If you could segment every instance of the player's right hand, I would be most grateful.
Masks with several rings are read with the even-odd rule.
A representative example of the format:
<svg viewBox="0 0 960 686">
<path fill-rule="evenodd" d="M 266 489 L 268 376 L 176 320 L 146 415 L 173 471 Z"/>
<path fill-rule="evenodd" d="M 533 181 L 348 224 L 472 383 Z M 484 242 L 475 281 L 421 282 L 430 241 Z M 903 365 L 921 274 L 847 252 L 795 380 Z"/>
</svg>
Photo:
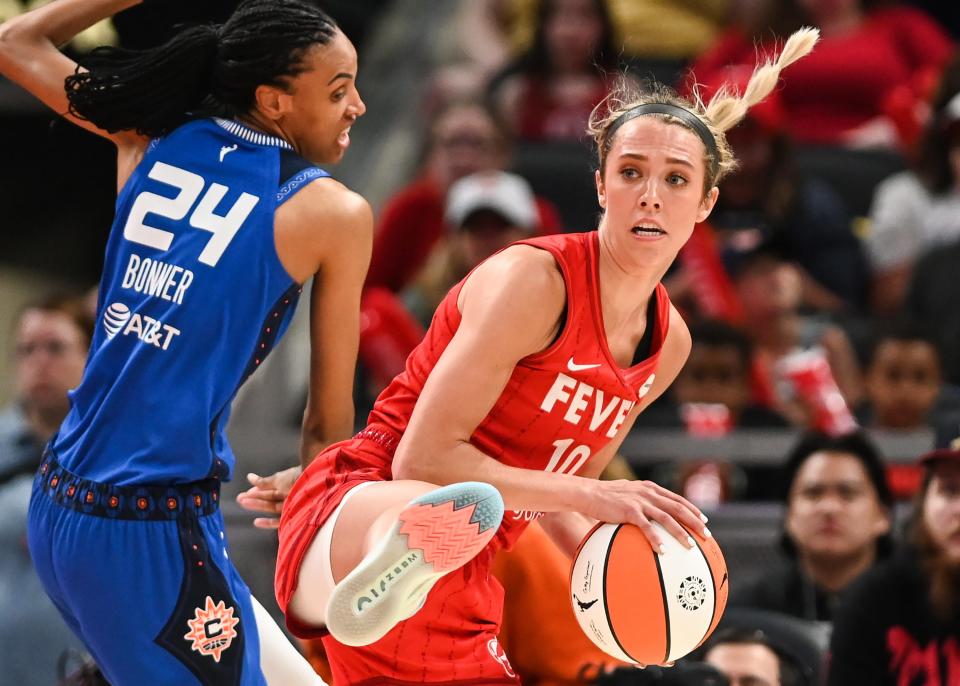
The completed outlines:
<svg viewBox="0 0 960 686">
<path fill-rule="evenodd" d="M 704 524 L 708 520 L 697 507 L 684 498 L 650 481 L 613 480 L 615 481 L 594 481 L 595 489 L 588 506 L 583 513 L 600 521 L 614 523 L 628 523 L 637 526 L 645 535 L 655 551 L 663 552 L 663 542 L 651 522 L 657 522 L 687 548 L 691 548 L 695 543 L 683 526 L 708 538 L 711 534 Z"/>
<path fill-rule="evenodd" d="M 251 484 L 251 488 L 238 494 L 236 498 L 241 507 L 249 511 L 269 513 L 279 515 L 282 510 L 283 504 L 294 483 L 303 470 L 299 465 L 275 473 L 269 476 L 263 477 L 253 473 L 247 474 L 247 480 Z M 253 523 L 256 528 L 275 529 L 279 527 L 280 517 L 259 517 L 254 519 Z"/>
</svg>

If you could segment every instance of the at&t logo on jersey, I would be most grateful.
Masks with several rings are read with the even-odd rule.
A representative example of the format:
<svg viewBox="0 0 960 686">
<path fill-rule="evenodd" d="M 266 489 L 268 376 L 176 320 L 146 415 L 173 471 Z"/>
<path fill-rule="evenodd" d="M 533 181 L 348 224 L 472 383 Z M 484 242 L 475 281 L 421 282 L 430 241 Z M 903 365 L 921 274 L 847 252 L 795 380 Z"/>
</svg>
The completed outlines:
<svg viewBox="0 0 960 686">
<path fill-rule="evenodd" d="M 134 335 L 142 342 L 166 351 L 174 337 L 180 335 L 180 330 L 151 317 L 137 313 L 132 313 L 126 304 L 119 302 L 113 302 L 104 311 L 103 325 L 109 340 L 119 335 Z"/>
<path fill-rule="evenodd" d="M 126 304 L 116 302 L 109 305 L 104 314 L 104 327 L 109 339 L 112 339 L 123 327 L 129 321 L 131 314 L 129 308 Z"/>
</svg>

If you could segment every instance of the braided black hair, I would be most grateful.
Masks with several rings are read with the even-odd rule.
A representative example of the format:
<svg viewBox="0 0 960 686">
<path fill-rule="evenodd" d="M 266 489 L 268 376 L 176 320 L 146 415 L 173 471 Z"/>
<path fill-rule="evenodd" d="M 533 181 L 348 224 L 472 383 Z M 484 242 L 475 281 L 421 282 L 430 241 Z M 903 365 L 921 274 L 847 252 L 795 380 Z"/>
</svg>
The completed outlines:
<svg viewBox="0 0 960 686">
<path fill-rule="evenodd" d="M 230 117 L 247 112 L 253 107 L 255 90 L 259 85 L 282 86 L 305 69 L 302 60 L 305 50 L 316 44 L 325 45 L 333 39 L 338 27 L 330 17 L 314 5 L 303 0 L 245 0 L 224 24 L 194 26 L 185 29 L 165 44 L 148 50 L 134 51 L 111 47 L 96 48 L 87 59 L 89 71 L 78 71 L 64 80 L 70 113 L 110 132 L 132 130 L 149 137 L 162 137 L 189 120 L 212 115 Z"/>
</svg>

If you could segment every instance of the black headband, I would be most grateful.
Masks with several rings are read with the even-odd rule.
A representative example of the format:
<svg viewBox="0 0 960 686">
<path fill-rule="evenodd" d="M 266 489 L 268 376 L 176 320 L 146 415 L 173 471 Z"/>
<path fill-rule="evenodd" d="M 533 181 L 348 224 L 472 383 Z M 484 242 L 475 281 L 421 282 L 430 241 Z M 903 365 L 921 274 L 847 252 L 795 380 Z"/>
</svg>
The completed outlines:
<svg viewBox="0 0 960 686">
<path fill-rule="evenodd" d="M 685 108 L 665 103 L 649 103 L 639 105 L 623 113 L 611 124 L 606 137 L 608 146 L 616 132 L 623 124 L 639 116 L 655 114 L 665 114 L 679 119 L 697 134 L 705 146 L 708 155 L 712 161 L 711 168 L 712 175 L 716 174 L 720 159 L 719 153 L 715 138 L 709 129 L 699 117 Z"/>
</svg>

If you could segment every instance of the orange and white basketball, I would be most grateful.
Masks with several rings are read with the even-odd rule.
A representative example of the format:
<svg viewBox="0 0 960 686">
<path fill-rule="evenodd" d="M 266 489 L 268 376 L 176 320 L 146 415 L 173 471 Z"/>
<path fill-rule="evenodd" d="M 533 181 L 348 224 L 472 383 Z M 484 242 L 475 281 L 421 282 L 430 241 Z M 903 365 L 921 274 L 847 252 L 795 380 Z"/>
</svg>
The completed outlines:
<svg viewBox="0 0 960 686">
<path fill-rule="evenodd" d="M 666 552 L 657 555 L 640 529 L 633 525 L 600 523 L 582 541 L 574 559 L 571 580 L 571 597 L 574 613 L 583 631 L 602 650 L 621 661 L 644 664 L 661 664 L 679 659 L 699 646 L 714 630 L 725 608 L 728 596 L 727 567 L 719 547 L 714 539 L 692 534 L 697 545 L 688 550 L 655 522 Z"/>
</svg>

